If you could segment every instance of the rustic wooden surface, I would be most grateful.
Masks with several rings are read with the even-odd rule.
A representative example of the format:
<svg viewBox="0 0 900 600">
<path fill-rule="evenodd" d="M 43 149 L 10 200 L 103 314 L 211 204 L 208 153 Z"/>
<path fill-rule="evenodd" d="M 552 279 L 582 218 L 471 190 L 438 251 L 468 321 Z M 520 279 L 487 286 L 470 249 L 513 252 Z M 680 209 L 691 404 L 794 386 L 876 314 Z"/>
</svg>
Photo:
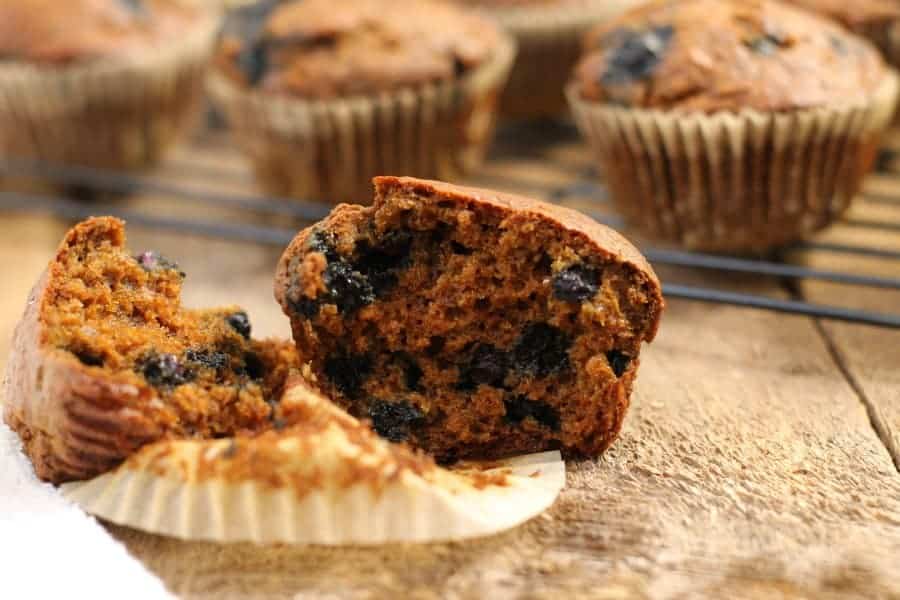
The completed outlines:
<svg viewBox="0 0 900 600">
<path fill-rule="evenodd" d="M 900 331 L 833 323 L 739 308 L 671 300 L 658 340 L 646 349 L 631 411 L 620 440 L 602 459 L 569 464 L 568 485 L 552 511 L 513 531 L 474 543 L 340 549 L 187 543 L 112 526 L 108 529 L 177 594 L 186 598 L 439 598 L 791 598 L 900 597 L 900 473 Z M 271 277 L 279 249 L 134 228 L 128 232 L 132 249 L 153 248 L 178 258 L 187 275 L 185 303 L 195 306 L 236 302 L 248 307 L 257 335 L 285 335 L 289 330 L 271 296 Z M 0 360 L 5 362 L 11 330 L 32 284 L 68 225 L 50 218 L 1 214 L 0 249 L 4 279 L 0 307 Z M 528 151 L 504 152 L 471 181 L 546 197 L 555 195 L 591 164 L 585 150 L 571 139 L 539 145 L 527 136 L 513 145 Z M 205 190 L 254 190 L 242 159 L 219 138 L 205 137 L 178 152 L 153 176 Z M 811 300 L 899 312 L 900 293 L 806 282 L 792 292 Z M 788 297 L 792 290 L 775 279 L 659 269 L 664 280 L 696 283 Z M 853 272 L 900 276 L 900 262 L 808 251 L 790 256 L 797 262 Z M 247 216 L 158 197 L 129 198 L 128 208 L 188 217 L 245 220 Z M 839 225 L 820 238 L 900 250 L 900 232 Z M 879 203 L 860 199 L 850 216 L 900 224 L 900 203 Z M 867 189 L 900 197 L 900 175 L 871 177 Z M 573 205 L 588 206 L 589 199 L 572 197 Z"/>
</svg>

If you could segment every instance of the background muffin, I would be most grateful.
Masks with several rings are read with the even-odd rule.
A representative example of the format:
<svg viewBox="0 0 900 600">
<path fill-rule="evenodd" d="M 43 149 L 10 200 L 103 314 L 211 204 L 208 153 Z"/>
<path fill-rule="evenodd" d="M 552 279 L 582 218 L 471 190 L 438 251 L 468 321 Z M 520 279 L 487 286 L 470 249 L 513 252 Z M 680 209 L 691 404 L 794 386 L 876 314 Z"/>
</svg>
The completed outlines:
<svg viewBox="0 0 900 600">
<path fill-rule="evenodd" d="M 337 11 L 331 0 L 301 0 L 281 3 L 268 1 L 241 8 L 229 16 L 218 46 L 215 71 L 209 89 L 241 140 L 265 189 L 273 193 L 338 202 L 371 196 L 371 177 L 386 172 L 445 177 L 479 162 L 493 128 L 495 100 L 503 86 L 514 52 L 512 43 L 492 22 L 451 5 L 423 0 L 344 0 Z"/>
<path fill-rule="evenodd" d="M 35 159 L 112 168 L 140 167 L 156 161 L 163 150 L 179 132 L 184 131 L 200 105 L 204 70 L 216 27 L 215 17 L 198 8 L 175 0 L 7 0 L 0 4 L 0 157 Z"/>
<path fill-rule="evenodd" d="M 455 0 L 460 3 L 477 7 L 493 18 L 515 37 L 518 48 L 517 59 L 501 101 L 501 114 L 515 118 L 527 118 L 555 116 L 565 113 L 566 103 L 563 91 L 571 69 L 580 56 L 582 36 L 592 27 L 638 3 L 642 0 Z"/>
<path fill-rule="evenodd" d="M 896 77 L 888 70 L 874 47 L 828 20 L 771 0 L 687 0 L 658 2 L 634 10 L 587 37 L 587 53 L 577 68 L 569 94 L 579 125 L 598 155 L 616 204 L 631 221 L 653 235 L 698 248 L 726 250 L 759 250 L 788 242 L 830 223 L 847 208 L 875 155 L 878 140 L 892 113 L 897 89 Z"/>
</svg>

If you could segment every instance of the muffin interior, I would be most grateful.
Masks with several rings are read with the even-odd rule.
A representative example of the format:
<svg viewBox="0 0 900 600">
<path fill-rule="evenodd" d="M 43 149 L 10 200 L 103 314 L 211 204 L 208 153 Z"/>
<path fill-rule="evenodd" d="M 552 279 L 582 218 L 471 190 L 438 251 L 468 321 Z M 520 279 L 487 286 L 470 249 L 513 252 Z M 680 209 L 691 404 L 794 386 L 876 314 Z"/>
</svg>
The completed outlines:
<svg viewBox="0 0 900 600">
<path fill-rule="evenodd" d="M 375 208 L 346 213 L 330 228 L 321 227 L 310 234 L 305 250 L 290 264 L 286 300 L 303 360 L 309 358 L 321 387 L 354 415 L 371 420 L 376 432 L 393 441 L 407 440 L 446 461 L 469 456 L 502 455 L 515 451 L 562 448 L 573 453 L 597 453 L 613 440 L 603 437 L 615 415 L 597 415 L 597 399 L 614 390 L 619 379 L 634 377 L 641 342 L 649 336 L 658 308 L 645 275 L 588 245 L 584 239 L 563 227 L 525 213 L 510 213 L 491 206 L 454 202 L 408 190 L 397 190 L 376 201 Z"/>
<path fill-rule="evenodd" d="M 180 306 L 180 291 L 184 275 L 175 263 L 152 251 L 133 256 L 124 248 L 124 233 L 116 221 L 101 225 L 83 225 L 76 228 L 53 266 L 42 314 L 45 332 L 42 346 L 53 348 L 80 362 L 89 373 L 136 385 L 142 392 L 142 400 L 158 408 L 157 422 L 175 436 L 219 437 L 271 427 L 272 409 L 294 357 L 293 347 L 285 342 L 251 340 L 251 326 L 246 313 L 235 307 L 210 310 L 187 310 Z"/>
</svg>

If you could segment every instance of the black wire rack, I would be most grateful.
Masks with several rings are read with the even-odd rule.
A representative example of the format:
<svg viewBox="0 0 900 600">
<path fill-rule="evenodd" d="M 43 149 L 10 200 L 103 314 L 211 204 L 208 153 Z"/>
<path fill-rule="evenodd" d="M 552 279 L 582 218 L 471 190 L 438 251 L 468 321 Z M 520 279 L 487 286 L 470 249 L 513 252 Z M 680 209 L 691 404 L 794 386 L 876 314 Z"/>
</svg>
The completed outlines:
<svg viewBox="0 0 900 600">
<path fill-rule="evenodd" d="M 79 219 L 100 214 L 122 217 L 131 225 L 219 239 L 284 247 L 293 237 L 301 224 L 322 219 L 331 207 L 321 203 L 248 194 L 222 193 L 132 174 L 22 160 L 0 161 L 0 177 L 29 177 L 54 184 L 54 192 L 40 193 L 0 190 L 0 212 L 37 212 L 68 219 Z M 640 249 L 652 264 L 779 279 L 794 296 L 789 299 L 753 293 L 745 293 L 663 279 L 664 296 L 714 304 L 724 304 L 895 329 L 900 329 L 900 312 L 879 312 L 805 301 L 796 291 L 804 280 L 818 280 L 842 285 L 900 291 L 900 252 L 888 248 L 807 240 L 764 258 L 731 257 L 642 245 Z M 621 218 L 608 210 L 608 194 L 593 168 L 580 164 L 565 165 L 570 176 L 562 186 L 529 182 L 527 186 L 550 201 L 564 203 L 570 198 L 588 199 L 588 214 L 603 223 L 617 228 L 623 225 Z M 501 128 L 493 155 L 540 158 L 539 149 L 576 139 L 577 134 L 571 126 L 559 123 Z M 255 216 L 280 218 L 280 225 L 219 219 L 215 220 L 163 216 L 132 208 L 119 200 L 131 194 L 152 194 L 200 207 L 229 208 Z M 812 250 L 896 261 L 898 277 L 871 276 L 791 264 L 785 257 L 795 250 Z M 843 219 L 843 225 L 900 235 L 900 223 L 858 218 Z M 878 157 L 875 171 L 900 177 L 900 152 L 885 148 Z M 518 189 L 523 183 L 505 174 L 485 173 L 477 177 L 478 183 L 499 189 Z M 217 180 L 230 174 L 226 169 L 176 164 L 200 179 Z M 866 193 L 866 201 L 877 204 L 900 206 L 900 196 Z M 596 212 L 591 206 L 605 209 Z"/>
</svg>

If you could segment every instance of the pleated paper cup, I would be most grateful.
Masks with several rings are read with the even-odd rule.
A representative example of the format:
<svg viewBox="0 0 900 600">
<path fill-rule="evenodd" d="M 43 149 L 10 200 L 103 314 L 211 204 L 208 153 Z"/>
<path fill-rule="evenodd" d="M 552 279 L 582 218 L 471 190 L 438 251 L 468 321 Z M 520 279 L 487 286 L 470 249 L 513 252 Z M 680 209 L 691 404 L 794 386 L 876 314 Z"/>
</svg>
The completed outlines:
<svg viewBox="0 0 900 600">
<path fill-rule="evenodd" d="M 584 35 L 594 26 L 616 16 L 643 0 L 564 0 L 560 1 L 484 10 L 516 39 L 518 54 L 500 103 L 500 111 L 503 116 L 522 119 L 557 116 L 566 112 L 565 85 L 583 50 L 582 45 Z"/>
<path fill-rule="evenodd" d="M 890 123 L 899 90 L 897 75 L 891 71 L 868 102 L 852 105 L 767 113 L 750 110 L 733 113 L 696 114 L 627 108 L 582 99 L 574 83 L 567 91 L 577 124 L 595 154 L 616 207 L 628 221 L 649 236 L 695 249 L 733 252 L 760 251 L 786 244 L 828 226 L 846 211 L 875 159 L 881 135 Z"/>
<path fill-rule="evenodd" d="M 89 512 L 109 521 L 155 533 L 191 540 L 334 545 L 449 541 L 489 535 L 519 525 L 551 506 L 565 482 L 565 470 L 558 451 L 532 455 L 486 465 L 468 464 L 465 469 L 451 471 L 437 466 L 430 458 L 379 438 L 370 429 L 300 383 L 291 386 L 282 401 L 287 427 L 251 438 L 159 442 L 143 448 L 115 470 L 88 481 L 63 484 L 62 493 Z"/>
<path fill-rule="evenodd" d="M 455 81 L 411 87 L 376 95 L 322 100 L 308 100 L 244 89 L 220 73 L 211 73 L 208 88 L 213 101 L 223 113 L 253 165 L 258 181 L 270 194 L 336 203 L 350 201 L 363 204 L 372 194 L 371 179 L 379 174 L 400 174 L 430 178 L 452 179 L 480 164 L 493 134 L 497 100 L 506 82 L 515 53 L 515 43 L 504 37 L 492 59 Z"/>
<path fill-rule="evenodd" d="M 71 66 L 47 67 L 14 61 L 0 62 L 0 160 L 36 160 L 103 168 L 129 169 L 143 167 L 157 162 L 166 147 L 189 126 L 202 106 L 204 73 L 219 20 L 210 16 L 199 23 L 185 36 L 134 56 L 104 59 Z"/>
</svg>

